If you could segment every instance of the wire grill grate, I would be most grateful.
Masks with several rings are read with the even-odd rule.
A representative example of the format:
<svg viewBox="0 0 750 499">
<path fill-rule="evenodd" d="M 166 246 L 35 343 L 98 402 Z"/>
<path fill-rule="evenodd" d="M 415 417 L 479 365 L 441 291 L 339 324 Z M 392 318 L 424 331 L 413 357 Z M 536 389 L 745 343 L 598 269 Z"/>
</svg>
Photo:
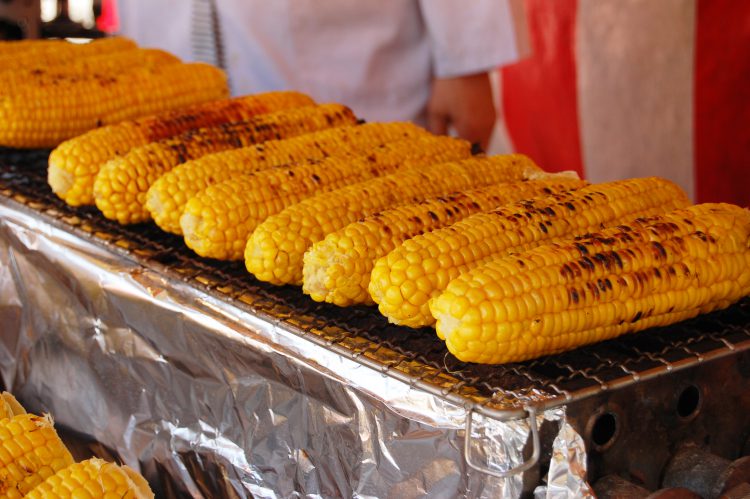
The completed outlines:
<svg viewBox="0 0 750 499">
<path fill-rule="evenodd" d="M 750 348 L 750 302 L 748 298 L 728 309 L 668 327 L 644 332 L 534 361 L 498 366 L 486 366 L 462 363 L 448 354 L 442 343 L 430 329 L 415 330 L 391 325 L 371 307 L 340 308 L 314 302 L 292 287 L 275 287 L 258 281 L 246 272 L 242 262 L 220 262 L 196 257 L 176 236 L 165 233 L 151 223 L 124 227 L 102 217 L 95 208 L 70 208 L 50 191 L 46 181 L 47 151 L 23 151 L 0 149 L 0 194 L 57 221 L 77 233 L 148 266 L 154 266 L 173 277 L 192 284 L 239 307 L 281 322 L 290 329 L 341 353 L 367 362 L 372 366 L 444 395 L 453 395 L 475 404 L 490 414 L 518 411 L 529 402 L 541 402 L 548 406 L 566 402 L 619 385 L 636 382 L 647 376 L 663 375 L 678 367 L 693 365 L 708 358 Z"/>
</svg>

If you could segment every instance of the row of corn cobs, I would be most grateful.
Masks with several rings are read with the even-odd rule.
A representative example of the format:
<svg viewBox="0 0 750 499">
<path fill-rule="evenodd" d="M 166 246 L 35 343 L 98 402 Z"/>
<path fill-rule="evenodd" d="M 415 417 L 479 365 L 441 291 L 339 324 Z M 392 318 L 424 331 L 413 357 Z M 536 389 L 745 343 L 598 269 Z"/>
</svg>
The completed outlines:
<svg viewBox="0 0 750 499">
<path fill-rule="evenodd" d="M 546 174 L 524 155 L 472 156 L 469 144 L 404 123 L 360 123 L 348 108 L 335 104 L 319 105 L 297 92 L 274 92 L 230 99 L 214 100 L 165 113 L 101 127 L 60 144 L 50 155 L 49 182 L 54 192 L 72 206 L 95 204 L 106 217 L 127 224 L 152 220 L 165 231 L 183 235 L 186 245 L 203 257 L 242 261 L 256 278 L 278 285 L 295 284 L 314 299 L 340 305 L 375 304 L 391 322 L 412 327 L 432 326 L 460 360 L 487 363 L 521 361 L 655 326 L 668 324 L 728 305 L 750 293 L 750 211 L 727 204 L 690 206 L 685 193 L 671 182 L 655 177 L 591 185 L 572 177 Z"/>
<path fill-rule="evenodd" d="M 101 498 L 153 499 L 154 495 L 145 479 L 131 468 L 93 458 L 76 463 L 54 428 L 51 417 L 28 414 L 11 394 L 4 392 L 0 394 L 0 496 L 6 499 Z"/>
</svg>

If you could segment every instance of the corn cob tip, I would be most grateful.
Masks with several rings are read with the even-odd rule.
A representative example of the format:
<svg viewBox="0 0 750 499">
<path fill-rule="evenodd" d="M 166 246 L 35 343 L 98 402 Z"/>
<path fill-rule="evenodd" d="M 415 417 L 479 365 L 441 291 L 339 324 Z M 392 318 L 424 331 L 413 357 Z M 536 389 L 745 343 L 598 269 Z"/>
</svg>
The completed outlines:
<svg viewBox="0 0 750 499">
<path fill-rule="evenodd" d="M 55 194 L 64 199 L 66 195 L 73 185 L 75 180 L 74 173 L 64 170 L 52 161 L 52 157 L 50 157 L 50 162 L 48 168 L 48 183 Z"/>
</svg>

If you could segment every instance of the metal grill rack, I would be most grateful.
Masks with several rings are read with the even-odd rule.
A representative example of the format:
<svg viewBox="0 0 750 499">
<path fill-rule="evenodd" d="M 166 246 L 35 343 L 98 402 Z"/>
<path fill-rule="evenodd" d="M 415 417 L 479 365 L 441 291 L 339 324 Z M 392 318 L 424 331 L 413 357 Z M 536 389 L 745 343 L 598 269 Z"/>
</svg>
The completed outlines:
<svg viewBox="0 0 750 499">
<path fill-rule="evenodd" d="M 750 297 L 728 309 L 668 327 L 650 330 L 562 354 L 527 362 L 496 366 L 462 363 L 451 356 L 431 329 L 414 330 L 389 324 L 371 307 L 339 308 L 331 305 L 315 303 L 294 287 L 276 287 L 257 281 L 245 271 L 243 262 L 220 262 L 197 257 L 175 236 L 165 233 L 152 224 L 123 226 L 103 218 L 95 208 L 69 208 L 51 192 L 46 181 L 47 151 L 23 151 L 0 149 L 0 195 L 38 213 L 53 223 L 177 279 L 185 281 L 220 299 L 274 322 L 329 349 L 490 417 L 504 419 L 523 416 L 530 404 L 541 410 L 576 401 L 612 389 L 654 378 L 710 360 L 750 349 Z"/>
</svg>

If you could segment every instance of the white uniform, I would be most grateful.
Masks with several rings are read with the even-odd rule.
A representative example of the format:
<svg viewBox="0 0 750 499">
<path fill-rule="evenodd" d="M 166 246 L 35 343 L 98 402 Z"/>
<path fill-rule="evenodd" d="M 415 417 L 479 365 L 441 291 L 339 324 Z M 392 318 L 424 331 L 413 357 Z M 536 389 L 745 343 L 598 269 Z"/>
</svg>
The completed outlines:
<svg viewBox="0 0 750 499">
<path fill-rule="evenodd" d="M 280 89 L 297 89 L 308 93 L 321 102 L 334 101 L 349 105 L 359 116 L 372 121 L 412 119 L 422 123 L 432 79 L 482 72 L 513 61 L 519 56 L 508 0 L 305 0 L 216 0 L 227 64 L 234 95 Z M 191 61 L 191 3 L 186 0 L 121 0 L 118 4 L 122 33 L 143 45 L 163 48 Z"/>
</svg>

